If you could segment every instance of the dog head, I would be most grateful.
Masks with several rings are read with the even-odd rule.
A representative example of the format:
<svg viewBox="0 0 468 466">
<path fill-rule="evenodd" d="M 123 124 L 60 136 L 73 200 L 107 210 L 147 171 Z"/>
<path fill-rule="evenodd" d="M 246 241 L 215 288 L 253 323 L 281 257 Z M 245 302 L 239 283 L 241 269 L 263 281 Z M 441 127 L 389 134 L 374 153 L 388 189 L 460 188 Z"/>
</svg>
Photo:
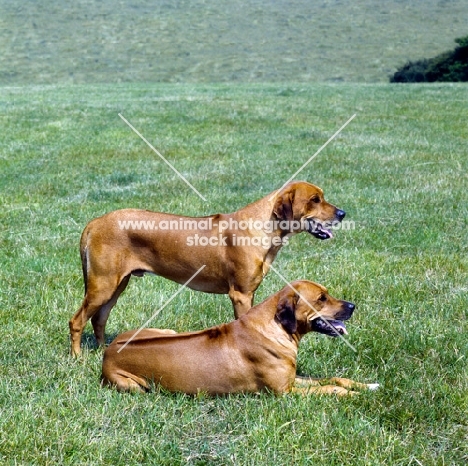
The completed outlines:
<svg viewBox="0 0 468 466">
<path fill-rule="evenodd" d="M 345 212 L 333 205 L 325 201 L 322 189 L 307 182 L 293 182 L 288 184 L 277 192 L 273 212 L 276 221 L 278 221 L 279 228 L 288 233 L 307 231 L 318 239 L 327 239 L 333 236 L 330 230 L 335 222 L 341 222 L 345 216 Z"/>
<path fill-rule="evenodd" d="M 353 303 L 337 299 L 329 295 L 327 289 L 321 285 L 308 281 L 294 281 L 279 292 L 279 298 L 276 313 L 276 319 L 283 327 L 286 332 L 290 334 L 296 334 L 300 337 L 305 334 L 312 331 L 331 336 L 345 335 L 347 333 L 344 321 L 348 320 L 353 314 L 355 307 Z"/>
</svg>

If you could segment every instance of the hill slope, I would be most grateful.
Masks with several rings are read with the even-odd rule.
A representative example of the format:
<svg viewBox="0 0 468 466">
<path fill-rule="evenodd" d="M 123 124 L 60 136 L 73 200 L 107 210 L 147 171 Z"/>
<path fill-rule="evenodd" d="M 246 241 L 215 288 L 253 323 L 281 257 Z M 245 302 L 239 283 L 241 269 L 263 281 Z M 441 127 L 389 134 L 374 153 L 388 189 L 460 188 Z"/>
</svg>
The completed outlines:
<svg viewBox="0 0 468 466">
<path fill-rule="evenodd" d="M 414 3 L 391 0 L 384 3 L 374 0 L 359 0 L 352 2 L 329 0 L 314 2 L 307 0 L 191 0 L 160 1 L 156 7 L 150 0 L 116 3 L 110 0 L 80 0 L 65 3 L 51 0 L 23 3 L 12 0 L 2 0 L 0 7 L 0 84 L 49 83 L 67 82 L 80 83 L 109 82 L 205 82 L 331 81 L 384 82 L 401 65 L 411 59 L 436 55 L 451 47 L 454 38 L 467 34 L 468 14 L 465 0 L 426 0 Z"/>
</svg>

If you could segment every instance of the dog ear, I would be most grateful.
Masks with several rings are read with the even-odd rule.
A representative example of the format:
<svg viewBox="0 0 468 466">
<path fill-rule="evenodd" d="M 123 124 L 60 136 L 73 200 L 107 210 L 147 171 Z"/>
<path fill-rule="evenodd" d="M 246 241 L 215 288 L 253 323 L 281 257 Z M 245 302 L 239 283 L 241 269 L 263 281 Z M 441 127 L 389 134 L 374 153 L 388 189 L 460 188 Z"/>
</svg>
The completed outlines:
<svg viewBox="0 0 468 466">
<path fill-rule="evenodd" d="M 297 320 L 295 314 L 296 305 L 298 300 L 298 296 L 293 290 L 281 298 L 278 303 L 277 308 L 276 318 L 286 331 L 287 333 L 292 334 L 296 333 L 297 329 Z"/>
<path fill-rule="evenodd" d="M 279 220 L 283 220 L 292 221 L 294 218 L 293 208 L 294 196 L 294 191 L 289 190 L 279 195 L 276 200 L 274 205 L 273 212 Z"/>
</svg>

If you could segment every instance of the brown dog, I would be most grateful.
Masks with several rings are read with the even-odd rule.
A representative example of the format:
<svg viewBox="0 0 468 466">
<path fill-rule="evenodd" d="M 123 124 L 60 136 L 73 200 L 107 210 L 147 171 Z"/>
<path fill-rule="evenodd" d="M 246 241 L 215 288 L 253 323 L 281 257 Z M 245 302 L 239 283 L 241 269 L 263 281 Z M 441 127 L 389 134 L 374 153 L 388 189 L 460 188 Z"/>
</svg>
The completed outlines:
<svg viewBox="0 0 468 466">
<path fill-rule="evenodd" d="M 90 317 L 98 345 L 104 344 L 104 332 L 109 313 L 128 283 L 131 275 L 142 276 L 145 272 L 157 274 L 182 284 L 186 283 L 200 268 L 205 266 L 188 285 L 192 289 L 211 293 L 228 294 L 233 304 L 236 319 L 252 307 L 254 294 L 282 245 L 286 244 L 290 236 L 305 230 L 320 239 L 331 238 L 330 225 L 343 219 L 345 212 L 326 202 L 321 189 L 307 182 L 293 182 L 234 213 L 195 218 L 185 217 L 170 214 L 131 209 L 118 210 L 93 220 L 84 229 L 81 239 L 80 248 L 85 286 L 85 296 L 82 305 L 70 321 L 71 349 L 72 354 L 79 354 L 82 331 Z"/>
<path fill-rule="evenodd" d="M 376 389 L 376 384 L 359 384 L 348 379 L 334 378 L 326 380 L 296 377 L 296 360 L 299 342 L 304 334 L 313 331 L 333 336 L 347 333 L 343 321 L 350 318 L 355 308 L 354 304 L 331 297 L 323 286 L 307 281 L 295 281 L 232 322 L 201 331 L 178 334 L 170 330 L 145 329 L 140 332 L 130 331 L 118 336 L 104 352 L 102 379 L 103 384 L 114 386 L 121 391 L 147 391 L 153 382 L 170 391 L 189 393 L 205 392 L 209 394 L 222 394 L 242 392 L 257 392 L 267 389 L 277 393 L 285 392 L 355 394 L 351 389 Z"/>
</svg>

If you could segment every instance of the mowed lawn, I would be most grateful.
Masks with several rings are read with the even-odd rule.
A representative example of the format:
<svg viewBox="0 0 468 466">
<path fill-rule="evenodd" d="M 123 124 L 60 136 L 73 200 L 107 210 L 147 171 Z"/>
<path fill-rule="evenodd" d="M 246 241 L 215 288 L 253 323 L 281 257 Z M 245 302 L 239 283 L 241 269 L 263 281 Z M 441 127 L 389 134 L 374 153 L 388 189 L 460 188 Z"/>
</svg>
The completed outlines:
<svg viewBox="0 0 468 466">
<path fill-rule="evenodd" d="M 468 292 L 467 228 L 468 208 L 468 93 L 464 85 L 401 86 L 381 85 L 119 85 L 0 88 L 0 463 L 5 464 L 312 465 L 462 465 L 468 461 L 467 320 Z M 320 242 L 304 232 L 279 253 L 274 265 L 288 280 L 309 279 L 325 284 L 332 295 L 357 303 L 357 310 L 349 322 L 347 339 L 356 352 L 341 340 L 310 334 L 301 342 L 298 365 L 300 373 L 315 376 L 344 376 L 364 382 L 379 382 L 382 389 L 351 398 L 249 395 L 191 397 L 159 391 L 143 395 L 121 394 L 99 386 L 102 349 L 96 348 L 90 324 L 85 331 L 81 358 L 69 357 L 68 321 L 82 302 L 83 286 L 78 248 L 81 231 L 89 220 L 113 209 L 135 207 L 195 216 L 234 211 L 282 186 L 354 113 L 356 118 L 295 177 L 322 186 L 327 199 L 347 212 L 347 219 L 355 222 L 353 230 L 337 231 L 333 240 Z M 133 279 L 109 317 L 107 341 L 126 330 L 139 327 L 181 287 L 157 276 Z M 184 290 L 150 324 L 182 331 L 205 328 L 234 318 L 229 297 Z M 208 199 L 203 201 L 121 120 L 120 112 Z M 284 287 L 280 278 L 271 271 L 258 289 L 256 303 Z"/>
</svg>

